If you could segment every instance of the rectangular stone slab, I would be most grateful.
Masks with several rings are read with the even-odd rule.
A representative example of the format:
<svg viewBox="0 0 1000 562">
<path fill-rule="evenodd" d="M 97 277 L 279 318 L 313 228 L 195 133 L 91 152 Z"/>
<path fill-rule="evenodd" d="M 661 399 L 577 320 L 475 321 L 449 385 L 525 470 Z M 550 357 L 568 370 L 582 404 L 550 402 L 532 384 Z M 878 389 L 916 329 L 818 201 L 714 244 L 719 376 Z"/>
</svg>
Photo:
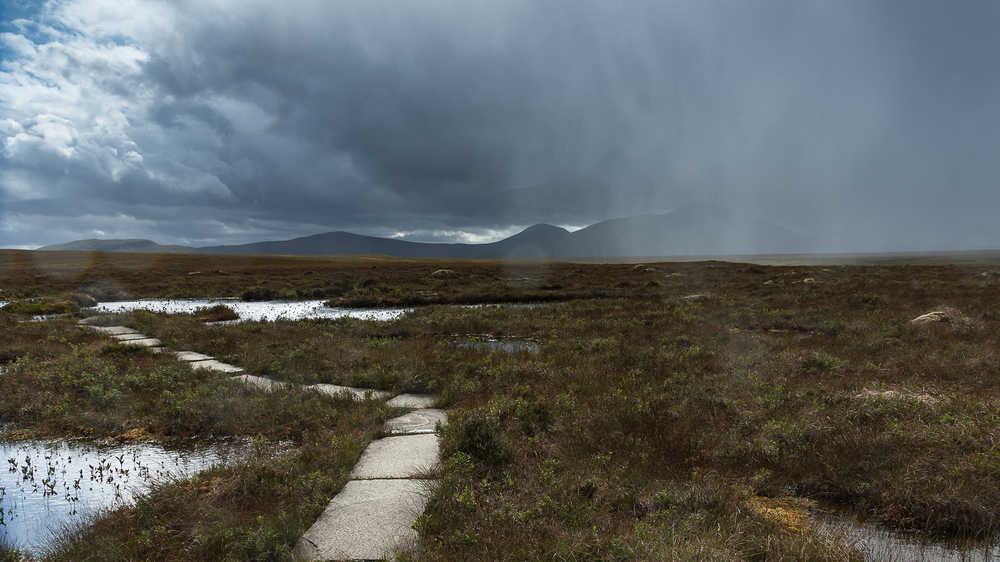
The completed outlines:
<svg viewBox="0 0 1000 562">
<path fill-rule="evenodd" d="M 315 384 L 305 387 L 333 396 L 338 396 L 344 392 L 352 394 L 359 400 L 364 400 L 368 393 L 372 393 L 372 397 L 378 399 L 384 399 L 390 395 L 388 392 L 375 390 L 357 388 L 328 384 Z"/>
<path fill-rule="evenodd" d="M 422 476 L 439 464 L 439 445 L 437 436 L 433 434 L 420 434 L 388 437 L 371 442 L 351 472 L 351 479 L 377 479 L 410 478 Z"/>
<path fill-rule="evenodd" d="M 123 340 L 119 342 L 123 345 L 134 345 L 148 347 L 156 347 L 161 345 L 161 341 L 157 339 L 153 338 L 144 338 L 142 339 Z"/>
<path fill-rule="evenodd" d="M 190 351 L 178 351 L 174 353 L 178 360 L 183 361 L 201 361 L 210 360 L 214 358 L 211 356 L 202 354 Z"/>
<path fill-rule="evenodd" d="M 244 383 L 258 388 L 265 391 L 270 391 L 276 388 L 284 387 L 287 383 L 282 382 L 263 377 L 251 375 L 239 375 L 231 377 L 232 380 L 239 380 Z"/>
<path fill-rule="evenodd" d="M 110 335 L 134 334 L 138 332 L 133 329 L 122 326 L 110 326 L 106 327 L 96 326 L 87 326 L 97 331 Z"/>
<path fill-rule="evenodd" d="M 142 334 L 137 333 L 133 332 L 134 333 L 112 334 L 112 338 L 113 338 L 119 341 L 127 341 L 141 339 L 146 339 L 149 337 Z"/>
<path fill-rule="evenodd" d="M 431 481 L 421 480 L 356 480 L 348 482 L 342 490 L 329 504 L 321 516 L 296 544 L 292 554 L 294 560 L 370 560 L 393 559 L 396 553 L 412 550 L 417 544 L 419 534 L 411 527 L 416 518 L 423 513 L 429 500 Z"/>
<path fill-rule="evenodd" d="M 405 408 L 424 409 L 430 408 L 436 403 L 438 398 L 432 395 L 418 394 L 401 394 L 388 401 L 387 405 L 391 407 Z"/>
<path fill-rule="evenodd" d="M 189 363 L 192 369 L 202 368 L 222 372 L 242 372 L 244 369 L 217 361 L 213 359 L 213 360 L 194 361 Z"/>
<path fill-rule="evenodd" d="M 411 434 L 434 433 L 436 424 L 440 422 L 444 426 L 448 420 L 446 414 L 443 410 L 435 409 L 422 409 L 410 412 L 404 415 L 387 421 L 385 425 L 386 430 L 394 434 Z"/>
</svg>

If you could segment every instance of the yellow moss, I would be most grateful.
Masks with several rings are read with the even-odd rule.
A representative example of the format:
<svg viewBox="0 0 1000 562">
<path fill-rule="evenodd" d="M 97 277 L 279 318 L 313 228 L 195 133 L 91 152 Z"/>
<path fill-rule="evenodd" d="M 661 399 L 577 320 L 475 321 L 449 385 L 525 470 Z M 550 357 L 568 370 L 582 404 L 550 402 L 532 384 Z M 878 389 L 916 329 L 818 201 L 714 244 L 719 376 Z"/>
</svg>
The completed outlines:
<svg viewBox="0 0 1000 562">
<path fill-rule="evenodd" d="M 812 529 L 808 512 L 804 509 L 802 500 L 755 497 L 747 503 L 747 509 L 757 517 L 775 526 L 791 533 L 800 534 L 810 533 Z"/>
<path fill-rule="evenodd" d="M 153 436 L 147 432 L 147 430 L 143 428 L 134 428 L 113 438 L 114 441 L 134 441 L 151 439 Z"/>
<path fill-rule="evenodd" d="M 29 430 L 14 430 L 3 433 L 3 439 L 9 441 L 21 441 L 33 438 L 34 434 Z"/>
</svg>

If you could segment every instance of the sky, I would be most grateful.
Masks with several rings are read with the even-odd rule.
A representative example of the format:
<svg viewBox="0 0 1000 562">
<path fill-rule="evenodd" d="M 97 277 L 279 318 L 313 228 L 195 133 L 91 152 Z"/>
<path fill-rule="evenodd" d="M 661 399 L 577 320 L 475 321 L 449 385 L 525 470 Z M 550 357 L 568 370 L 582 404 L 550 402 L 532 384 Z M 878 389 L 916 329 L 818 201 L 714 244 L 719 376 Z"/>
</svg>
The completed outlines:
<svg viewBox="0 0 1000 562">
<path fill-rule="evenodd" d="M 147 238 L 163 244 L 199 246 L 285 239 L 331 231 L 439 242 L 489 242 L 540 222 L 575 228 L 612 218 L 670 211 L 696 201 L 711 203 L 824 240 L 831 252 L 1000 248 L 1000 2 L 895 0 L 677 0 L 614 2 L 579 0 L 472 2 L 464 0 L 363 1 L 313 0 L 4 0 L 0 11 L 0 247 L 29 249 L 79 239 Z"/>
</svg>

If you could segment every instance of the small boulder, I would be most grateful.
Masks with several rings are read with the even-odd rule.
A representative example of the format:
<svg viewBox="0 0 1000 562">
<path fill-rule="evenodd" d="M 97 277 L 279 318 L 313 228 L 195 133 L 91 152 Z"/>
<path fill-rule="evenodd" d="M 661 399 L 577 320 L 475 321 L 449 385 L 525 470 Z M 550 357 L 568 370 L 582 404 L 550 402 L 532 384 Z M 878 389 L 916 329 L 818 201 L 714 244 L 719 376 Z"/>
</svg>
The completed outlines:
<svg viewBox="0 0 1000 562">
<path fill-rule="evenodd" d="M 701 302 L 707 300 L 708 296 L 704 294 L 693 294 L 682 297 L 682 300 L 689 302 Z"/>
<path fill-rule="evenodd" d="M 440 269 L 432 273 L 432 276 L 439 277 L 452 276 L 456 274 L 455 271 L 447 269 Z"/>
<path fill-rule="evenodd" d="M 935 323 L 950 323 L 955 320 L 951 315 L 944 311 L 933 311 L 917 317 L 911 320 L 910 323 L 916 325 L 923 325 Z"/>
</svg>

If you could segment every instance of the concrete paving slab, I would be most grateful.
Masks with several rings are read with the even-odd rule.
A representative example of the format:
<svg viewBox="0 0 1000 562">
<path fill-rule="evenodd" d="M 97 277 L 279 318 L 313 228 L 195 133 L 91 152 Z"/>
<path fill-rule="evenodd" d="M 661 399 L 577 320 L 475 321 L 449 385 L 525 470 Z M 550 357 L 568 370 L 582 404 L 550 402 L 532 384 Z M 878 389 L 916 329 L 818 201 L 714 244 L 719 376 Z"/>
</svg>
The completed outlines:
<svg viewBox="0 0 1000 562">
<path fill-rule="evenodd" d="M 216 371 L 232 373 L 239 372 L 243 372 L 242 368 L 232 365 L 220 362 L 211 358 L 210 360 L 194 361 L 189 363 L 192 369 L 202 368 Z"/>
<path fill-rule="evenodd" d="M 266 391 L 271 391 L 272 389 L 283 388 L 287 383 L 263 377 L 252 375 L 239 375 L 231 377 L 232 380 L 240 380 L 240 381 Z"/>
<path fill-rule="evenodd" d="M 388 437 L 371 442 L 351 472 L 351 478 L 360 480 L 373 479 L 411 478 L 420 476 L 439 465 L 439 445 L 437 436 L 432 434 L 411 435 Z"/>
<path fill-rule="evenodd" d="M 122 326 L 109 326 L 105 327 L 101 326 L 93 326 L 87 325 L 87 327 L 106 334 L 112 335 L 129 334 L 133 334 L 138 333 L 136 330 Z"/>
<path fill-rule="evenodd" d="M 391 407 L 406 408 L 423 409 L 432 408 L 438 400 L 436 396 L 424 394 L 401 394 L 388 401 L 387 405 Z"/>
<path fill-rule="evenodd" d="M 372 397 L 378 399 L 384 399 L 389 397 L 391 393 L 383 391 L 342 386 L 330 384 L 315 384 L 304 388 L 315 390 L 333 396 L 339 396 L 342 392 L 347 392 L 354 395 L 359 400 L 364 400 L 369 392 L 372 393 Z"/>
<path fill-rule="evenodd" d="M 140 339 L 147 339 L 148 336 L 138 333 L 128 333 L 124 334 L 115 334 L 111 335 L 112 338 L 121 341 L 126 341 Z"/>
<path fill-rule="evenodd" d="M 203 361 L 215 359 L 211 356 L 202 354 L 190 351 L 178 351 L 174 353 L 178 360 L 183 361 Z"/>
<path fill-rule="evenodd" d="M 321 516 L 296 544 L 292 553 L 293 560 L 378 560 L 395 558 L 396 553 L 413 550 L 418 543 L 418 534 L 412 527 L 414 521 L 425 509 L 430 497 L 430 480 L 356 480 L 348 482 L 342 490 L 329 504 Z"/>
<path fill-rule="evenodd" d="M 134 345 L 148 347 L 156 347 L 160 346 L 162 342 L 160 340 L 153 338 L 144 338 L 143 339 L 121 340 L 118 342 L 124 345 Z"/>
<path fill-rule="evenodd" d="M 446 414 L 443 410 L 435 409 L 422 409 L 413 411 L 405 415 L 387 421 L 385 425 L 387 431 L 394 434 L 413 434 L 434 433 L 436 424 L 440 422 L 443 426 L 447 423 Z"/>
</svg>

